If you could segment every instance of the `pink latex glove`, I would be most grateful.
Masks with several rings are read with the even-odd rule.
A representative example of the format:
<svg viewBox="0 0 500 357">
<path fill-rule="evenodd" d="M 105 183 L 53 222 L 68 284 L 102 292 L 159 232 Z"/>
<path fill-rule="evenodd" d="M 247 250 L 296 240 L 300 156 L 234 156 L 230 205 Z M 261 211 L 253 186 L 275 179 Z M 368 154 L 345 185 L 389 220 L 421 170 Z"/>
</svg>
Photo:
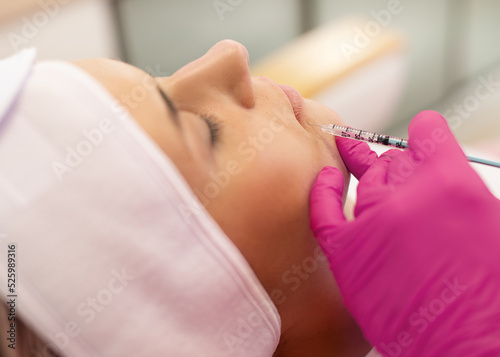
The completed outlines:
<svg viewBox="0 0 500 357">
<path fill-rule="evenodd" d="M 340 153 L 349 170 L 359 179 L 358 193 L 354 221 L 346 222 L 342 207 L 343 177 L 339 170 L 326 166 L 320 173 L 310 195 L 311 225 L 316 236 L 327 256 L 347 307 L 359 324 L 366 338 L 385 356 L 417 356 L 421 357 L 466 356 L 500 356 L 500 204 L 471 167 L 443 117 L 436 112 L 426 111 L 417 115 L 409 125 L 409 149 L 403 151 L 392 149 L 378 157 L 365 143 L 343 138 L 336 138 Z"/>
</svg>

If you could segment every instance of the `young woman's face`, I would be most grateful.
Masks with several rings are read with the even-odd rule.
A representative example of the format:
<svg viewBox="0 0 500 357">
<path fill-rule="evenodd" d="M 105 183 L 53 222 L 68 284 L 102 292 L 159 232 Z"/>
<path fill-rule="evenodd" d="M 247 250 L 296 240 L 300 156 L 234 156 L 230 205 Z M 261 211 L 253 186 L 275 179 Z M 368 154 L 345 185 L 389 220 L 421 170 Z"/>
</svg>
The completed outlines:
<svg viewBox="0 0 500 357">
<path fill-rule="evenodd" d="M 304 328 L 313 328 L 318 323 L 330 326 L 351 323 L 340 304 L 340 298 L 327 263 L 322 256 L 309 227 L 308 198 L 310 189 L 320 169 L 326 165 L 337 167 L 345 174 L 347 187 L 348 173 L 337 151 L 333 137 L 308 124 L 343 123 L 335 112 L 315 102 L 303 99 L 293 89 L 281 87 L 268 78 L 250 76 L 248 52 L 241 44 L 231 41 L 221 41 L 202 57 L 187 65 L 169 77 L 156 78 L 156 83 L 172 102 L 174 108 L 170 108 L 148 74 L 127 64 L 109 60 L 88 60 L 75 63 L 100 81 L 126 108 L 176 165 L 206 209 L 244 255 L 277 306 L 282 318 L 283 328 L 302 319 Z M 302 307 L 297 315 L 297 305 Z"/>
</svg>

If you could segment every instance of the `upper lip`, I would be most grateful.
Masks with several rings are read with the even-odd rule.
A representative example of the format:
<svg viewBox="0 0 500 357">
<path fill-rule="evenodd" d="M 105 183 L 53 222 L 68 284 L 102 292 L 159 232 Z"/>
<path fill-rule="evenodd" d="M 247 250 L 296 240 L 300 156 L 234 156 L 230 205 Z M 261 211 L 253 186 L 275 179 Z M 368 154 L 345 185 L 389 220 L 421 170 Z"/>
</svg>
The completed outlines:
<svg viewBox="0 0 500 357">
<path fill-rule="evenodd" d="M 297 120 L 301 125 L 305 125 L 304 114 L 304 101 L 302 97 L 298 91 L 294 88 L 286 85 L 278 85 L 287 97 L 293 110 L 295 116 Z"/>
</svg>

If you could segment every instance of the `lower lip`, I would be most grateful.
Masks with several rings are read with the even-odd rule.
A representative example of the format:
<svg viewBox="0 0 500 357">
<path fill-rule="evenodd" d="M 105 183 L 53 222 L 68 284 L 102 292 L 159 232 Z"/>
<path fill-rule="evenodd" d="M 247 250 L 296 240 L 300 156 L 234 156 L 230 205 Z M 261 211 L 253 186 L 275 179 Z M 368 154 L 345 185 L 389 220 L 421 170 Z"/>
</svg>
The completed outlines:
<svg viewBox="0 0 500 357">
<path fill-rule="evenodd" d="M 298 122 L 302 124 L 303 123 L 303 119 L 304 113 L 303 115 L 304 105 L 304 100 L 300 93 L 294 88 L 286 85 L 279 85 L 279 86 L 288 98 L 294 112 L 294 114 Z"/>
</svg>

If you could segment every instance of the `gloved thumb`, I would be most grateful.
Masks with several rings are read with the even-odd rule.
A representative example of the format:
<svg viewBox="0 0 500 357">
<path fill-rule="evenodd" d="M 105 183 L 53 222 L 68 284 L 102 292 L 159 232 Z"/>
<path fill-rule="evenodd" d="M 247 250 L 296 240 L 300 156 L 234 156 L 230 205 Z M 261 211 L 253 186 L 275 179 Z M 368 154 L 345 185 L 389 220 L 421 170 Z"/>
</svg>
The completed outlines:
<svg viewBox="0 0 500 357">
<path fill-rule="evenodd" d="M 315 236 L 327 254 L 329 254 L 329 247 L 333 248 L 334 243 L 332 240 L 336 228 L 347 222 L 343 212 L 343 204 L 342 200 L 344 187 L 344 179 L 340 170 L 336 168 L 327 166 L 321 170 L 312 188 L 310 195 L 310 207 L 311 227 Z"/>
<path fill-rule="evenodd" d="M 416 115 L 410 123 L 408 128 L 409 140 L 409 144 L 411 151 L 417 153 L 428 161 L 435 163 L 438 167 L 444 162 L 450 162 L 450 160 L 459 160 L 466 164 L 467 160 L 463 152 L 451 131 L 447 123 L 445 118 L 441 116 L 438 112 L 428 110 L 423 111 Z"/>
</svg>

